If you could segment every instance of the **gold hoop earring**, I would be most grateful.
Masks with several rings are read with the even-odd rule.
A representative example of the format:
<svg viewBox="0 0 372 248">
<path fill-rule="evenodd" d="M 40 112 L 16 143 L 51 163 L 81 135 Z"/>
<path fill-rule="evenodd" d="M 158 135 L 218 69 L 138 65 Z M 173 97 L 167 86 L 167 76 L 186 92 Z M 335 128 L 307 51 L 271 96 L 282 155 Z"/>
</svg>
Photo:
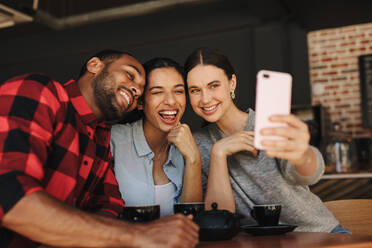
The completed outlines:
<svg viewBox="0 0 372 248">
<path fill-rule="evenodd" d="M 234 100 L 236 96 L 235 95 L 235 91 L 233 90 L 232 89 L 230 93 L 232 94 L 230 94 L 232 99 Z"/>
</svg>

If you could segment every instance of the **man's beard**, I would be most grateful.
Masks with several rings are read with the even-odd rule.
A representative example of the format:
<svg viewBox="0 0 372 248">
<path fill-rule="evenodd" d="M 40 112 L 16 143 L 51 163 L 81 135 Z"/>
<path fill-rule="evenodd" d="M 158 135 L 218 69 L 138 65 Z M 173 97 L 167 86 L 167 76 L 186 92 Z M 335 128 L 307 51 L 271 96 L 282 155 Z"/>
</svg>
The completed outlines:
<svg viewBox="0 0 372 248">
<path fill-rule="evenodd" d="M 98 76 L 94 79 L 92 84 L 94 95 L 95 102 L 103 115 L 103 119 L 106 123 L 113 124 L 117 123 L 124 119 L 129 113 L 127 111 L 132 105 L 133 103 L 128 105 L 126 109 L 122 111 L 120 110 L 120 106 L 117 105 L 116 100 L 116 91 L 114 87 L 114 80 L 107 70 L 107 65 Z"/>
</svg>

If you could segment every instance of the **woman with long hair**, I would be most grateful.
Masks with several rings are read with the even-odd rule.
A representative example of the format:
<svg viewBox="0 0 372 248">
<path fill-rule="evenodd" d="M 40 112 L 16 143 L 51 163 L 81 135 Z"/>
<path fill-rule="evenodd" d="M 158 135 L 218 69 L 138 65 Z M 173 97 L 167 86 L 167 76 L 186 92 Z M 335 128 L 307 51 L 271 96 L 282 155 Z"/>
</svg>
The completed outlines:
<svg viewBox="0 0 372 248">
<path fill-rule="evenodd" d="M 234 103 L 235 91 L 237 84 L 237 77 L 233 68 L 227 57 L 218 50 L 206 48 L 200 48 L 191 53 L 185 63 L 185 70 L 190 102 L 194 112 L 205 120 L 208 124 L 194 135 L 202 155 L 203 189 L 206 190 L 205 201 L 207 208 L 213 202 L 217 202 L 220 208 L 243 214 L 247 217 L 241 221 L 246 224 L 256 224 L 255 220 L 251 217 L 250 212 L 254 205 L 275 203 L 283 205 L 280 220 L 280 224 L 289 224 L 298 226 L 296 231 L 332 232 L 340 232 L 339 223 L 318 197 L 310 191 L 308 185 L 316 183 L 324 172 L 324 164 L 321 154 L 316 148 L 309 145 L 309 132 L 305 123 L 293 115 L 272 116 L 270 121 L 284 123 L 286 127 L 264 129 L 261 135 L 271 135 L 280 136 L 285 139 L 279 141 L 266 139 L 261 143 L 266 149 L 258 151 L 253 145 L 255 112 L 251 109 L 244 111 L 240 110 Z"/>
<path fill-rule="evenodd" d="M 201 173 L 201 156 L 188 125 L 180 123 L 186 106 L 186 93 L 183 68 L 174 60 L 167 58 L 154 58 L 144 64 L 146 75 L 146 83 L 143 96 L 139 99 L 138 108 L 142 117 L 131 123 L 114 125 L 111 134 L 111 149 L 114 159 L 114 170 L 122 196 L 127 206 L 136 205 L 160 204 L 160 215 L 164 216 L 172 214 L 174 203 L 183 202 L 202 202 Z"/>
</svg>

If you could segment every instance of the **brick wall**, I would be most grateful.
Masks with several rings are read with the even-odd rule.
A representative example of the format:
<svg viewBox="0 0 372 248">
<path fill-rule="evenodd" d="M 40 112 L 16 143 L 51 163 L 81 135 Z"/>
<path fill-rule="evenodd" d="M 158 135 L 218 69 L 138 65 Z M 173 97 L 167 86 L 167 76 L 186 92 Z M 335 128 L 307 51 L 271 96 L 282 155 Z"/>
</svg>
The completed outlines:
<svg viewBox="0 0 372 248">
<path fill-rule="evenodd" d="M 372 136 L 372 129 L 363 129 L 362 124 L 360 87 L 358 61 L 358 56 L 366 54 L 372 54 L 372 23 L 364 24 L 308 32 L 309 65 L 310 69 L 310 82 L 312 90 L 312 104 L 322 104 L 325 110 L 324 121 L 326 134 L 330 130 L 331 124 L 336 121 L 341 122 L 342 130 L 350 134 L 354 137 L 368 136 Z"/>
</svg>

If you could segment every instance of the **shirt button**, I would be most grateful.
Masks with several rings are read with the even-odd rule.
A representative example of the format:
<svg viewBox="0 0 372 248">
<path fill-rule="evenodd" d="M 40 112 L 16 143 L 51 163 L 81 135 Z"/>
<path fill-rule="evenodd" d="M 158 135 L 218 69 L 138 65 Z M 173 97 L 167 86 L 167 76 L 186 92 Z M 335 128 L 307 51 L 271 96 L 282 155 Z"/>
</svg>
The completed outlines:
<svg viewBox="0 0 372 248">
<path fill-rule="evenodd" d="M 86 161 L 82 162 L 85 164 L 83 165 L 88 165 L 88 162 Z"/>
</svg>

